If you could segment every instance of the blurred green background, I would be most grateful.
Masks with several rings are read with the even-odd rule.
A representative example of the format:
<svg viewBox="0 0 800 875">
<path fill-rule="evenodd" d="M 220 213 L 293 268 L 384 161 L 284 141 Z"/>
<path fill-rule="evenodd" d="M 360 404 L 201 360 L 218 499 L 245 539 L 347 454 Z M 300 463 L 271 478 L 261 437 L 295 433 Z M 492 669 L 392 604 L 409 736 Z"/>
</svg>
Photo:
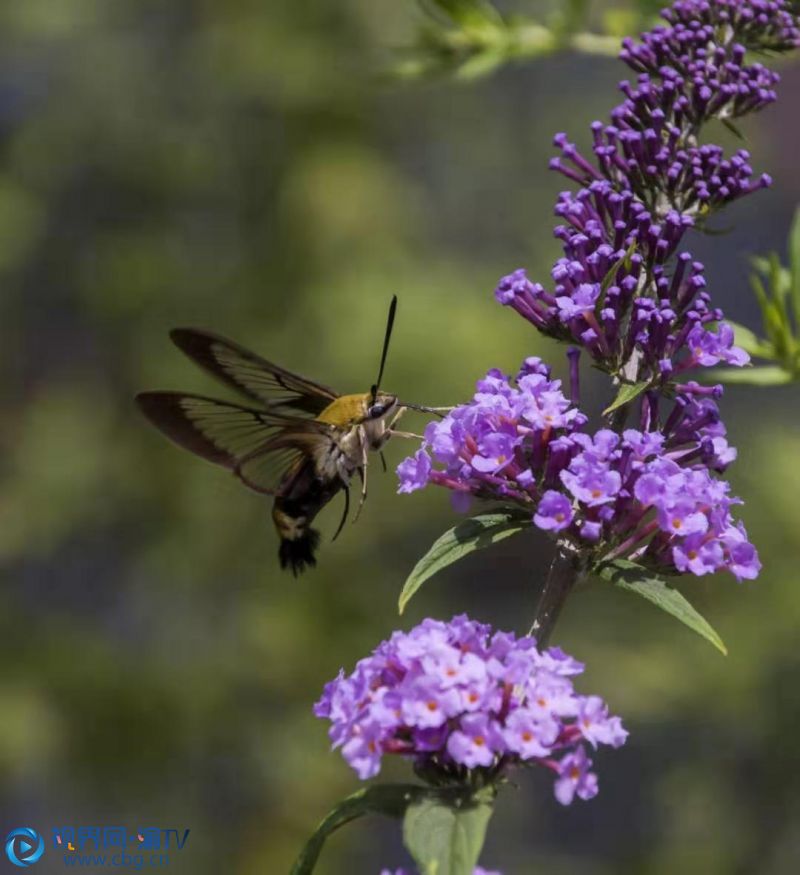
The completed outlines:
<svg viewBox="0 0 800 875">
<path fill-rule="evenodd" d="M 0 827 L 65 825 L 151 823 L 193 830 L 173 870 L 194 875 L 284 873 L 315 822 L 357 783 L 310 710 L 324 682 L 363 655 L 398 625 L 461 611 L 522 632 L 548 557 L 545 538 L 521 537 L 457 566 L 428 585 L 398 621 L 395 597 L 414 560 L 454 518 L 442 491 L 398 497 L 393 475 L 374 474 L 368 512 L 334 544 L 324 543 L 320 568 L 296 581 L 278 571 L 268 505 L 224 473 L 170 446 L 137 415 L 131 397 L 143 388 L 177 388 L 213 394 L 218 388 L 171 347 L 166 334 L 174 325 L 197 325 L 226 334 L 286 366 L 347 391 L 365 391 L 374 377 L 388 299 L 397 292 L 400 305 L 385 387 L 424 404 L 456 403 L 489 365 L 513 370 L 525 354 L 546 354 L 563 374 L 563 352 L 492 300 L 495 280 L 520 265 L 544 280 L 558 252 L 551 207 L 563 181 L 545 169 L 556 130 L 586 143 L 588 123 L 613 107 L 624 68 L 615 60 L 566 54 L 506 69 L 478 83 L 393 84 L 380 76 L 393 47 L 411 41 L 419 10 L 404 0 L 168 0 L 28 0 L 0 5 L 0 568 Z M 800 507 L 798 389 L 774 390 L 729 389 L 724 409 L 741 461 L 729 472 L 766 567 L 759 582 L 739 586 L 729 578 L 691 581 L 684 590 L 717 627 L 732 651 L 727 659 L 647 605 L 622 594 L 592 590 L 570 601 L 554 639 L 590 665 L 582 689 L 604 694 L 633 733 L 625 749 L 600 758 L 601 797 L 561 810 L 545 776 L 527 774 L 502 796 L 483 859 L 508 874 L 781 875 L 800 871 L 798 726 Z M 727 236 L 692 238 L 693 252 L 707 264 L 711 290 L 731 318 L 754 324 L 745 257 L 782 246 L 800 191 L 800 67 L 784 64 L 783 102 L 745 125 L 756 167 L 772 172 L 776 186 L 726 213 Z M 332 839 L 318 869 L 324 875 L 373 872 L 406 862 L 396 823 L 363 821 Z M 610 391 L 598 378 L 588 392 L 598 408 Z M 321 519 L 327 539 L 338 521 L 338 504 Z M 51 853 L 36 866 L 43 873 L 63 870 Z M 387 449 L 392 467 L 409 449 L 398 442 Z M 408 777 L 403 764 L 391 764 L 383 775 Z"/>
</svg>

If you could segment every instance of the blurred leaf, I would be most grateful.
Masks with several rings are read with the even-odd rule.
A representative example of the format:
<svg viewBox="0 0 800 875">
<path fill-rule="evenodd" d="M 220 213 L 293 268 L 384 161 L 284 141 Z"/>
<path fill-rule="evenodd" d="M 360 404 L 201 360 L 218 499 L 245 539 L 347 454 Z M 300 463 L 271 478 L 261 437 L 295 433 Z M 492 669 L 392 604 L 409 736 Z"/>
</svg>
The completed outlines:
<svg viewBox="0 0 800 875">
<path fill-rule="evenodd" d="M 486 0 L 427 0 L 439 9 L 455 22 L 465 28 L 471 29 L 489 26 L 496 27 L 504 25 L 503 18 L 494 6 Z"/>
<path fill-rule="evenodd" d="M 791 279 L 788 271 L 783 267 L 777 254 L 772 252 L 769 259 L 770 271 L 769 275 L 773 302 L 773 318 L 775 322 L 778 340 L 775 344 L 776 351 L 780 359 L 785 362 L 793 358 L 795 346 L 792 327 L 787 302 L 791 289 Z"/>
<path fill-rule="evenodd" d="M 398 607 L 401 615 L 410 600 L 424 582 L 444 568 L 473 552 L 490 546 L 531 526 L 531 517 L 521 515 L 517 510 L 503 513 L 481 515 L 466 520 L 444 533 L 418 562 L 407 579 L 400 594 Z"/>
<path fill-rule="evenodd" d="M 566 0 L 563 4 L 562 20 L 560 28 L 567 33 L 573 33 L 580 29 L 582 29 L 587 18 L 589 6 L 589 0 Z"/>
<path fill-rule="evenodd" d="M 747 368 L 724 368 L 713 371 L 714 379 L 725 383 L 732 384 L 767 386 L 783 385 L 793 382 L 795 378 L 791 372 L 778 365 Z"/>
<path fill-rule="evenodd" d="M 494 788 L 488 787 L 471 797 L 455 796 L 451 799 L 431 797 L 416 801 L 409 805 L 404 818 L 403 835 L 405 845 L 419 868 L 421 875 L 472 875 L 481 853 L 489 820 L 493 812 Z"/>
<path fill-rule="evenodd" d="M 13 267 L 28 258 L 42 235 L 45 221 L 43 206 L 36 195 L 13 180 L 0 175 L 0 270 Z"/>
<path fill-rule="evenodd" d="M 800 206 L 795 212 L 793 222 L 790 231 L 788 247 L 789 253 L 790 278 L 794 315 L 796 323 L 800 324 Z"/>
<path fill-rule="evenodd" d="M 458 69 L 456 74 L 458 78 L 467 81 L 489 75 L 507 59 L 507 52 L 500 50 L 489 50 L 477 53 L 462 64 Z"/>
<path fill-rule="evenodd" d="M 774 357 L 774 351 L 768 342 L 757 337 L 754 332 L 745 326 L 727 319 L 724 320 L 734 329 L 734 343 L 750 354 L 762 358 L 769 359 Z"/>
<path fill-rule="evenodd" d="M 635 10 L 627 9 L 612 8 L 603 12 L 603 22 L 604 30 L 610 35 L 620 38 L 628 36 L 634 32 L 640 20 L 640 16 Z"/>
<path fill-rule="evenodd" d="M 621 386 L 614 401 L 603 411 L 603 415 L 607 415 L 621 407 L 631 402 L 644 392 L 650 384 L 650 381 L 641 381 L 633 384 L 627 383 Z"/>
<path fill-rule="evenodd" d="M 313 871 L 326 840 L 334 832 L 343 826 L 366 815 L 377 814 L 394 818 L 402 817 L 411 801 L 418 799 L 430 791 L 426 788 L 416 785 L 399 785 L 387 784 L 367 787 L 342 800 L 322 821 L 304 847 L 291 870 L 291 875 L 310 875 Z"/>
<path fill-rule="evenodd" d="M 664 579 L 645 568 L 627 560 L 618 559 L 608 563 L 603 563 L 596 571 L 598 576 L 620 588 L 638 594 L 674 617 L 708 641 L 726 656 L 728 651 L 719 635 L 713 628 L 692 606 L 678 590 L 671 588 Z"/>
</svg>

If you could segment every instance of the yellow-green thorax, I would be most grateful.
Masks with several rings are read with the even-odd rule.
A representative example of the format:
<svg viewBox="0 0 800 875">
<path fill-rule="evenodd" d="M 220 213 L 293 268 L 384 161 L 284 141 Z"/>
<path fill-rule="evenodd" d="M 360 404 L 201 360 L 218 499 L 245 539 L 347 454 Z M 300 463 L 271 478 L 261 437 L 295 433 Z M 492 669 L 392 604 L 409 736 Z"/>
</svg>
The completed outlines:
<svg viewBox="0 0 800 875">
<path fill-rule="evenodd" d="M 340 428 L 347 429 L 372 421 L 382 420 L 396 408 L 397 402 L 397 397 L 386 393 L 380 392 L 373 397 L 372 393 L 342 395 L 332 402 L 317 416 L 317 420 Z"/>
</svg>

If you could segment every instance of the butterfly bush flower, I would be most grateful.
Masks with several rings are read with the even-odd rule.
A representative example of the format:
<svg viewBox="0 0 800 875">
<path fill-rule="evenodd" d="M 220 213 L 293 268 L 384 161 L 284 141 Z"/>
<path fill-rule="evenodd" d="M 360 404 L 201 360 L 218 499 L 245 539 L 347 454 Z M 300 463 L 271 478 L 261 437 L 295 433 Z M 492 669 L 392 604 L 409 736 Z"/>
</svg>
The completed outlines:
<svg viewBox="0 0 800 875">
<path fill-rule="evenodd" d="M 729 0 L 725 2 L 679 2 L 663 12 L 667 24 L 642 35 L 640 42 L 625 39 L 620 57 L 637 75 L 637 81 L 620 83 L 625 100 L 611 112 L 610 123 L 592 123 L 592 158 L 585 157 L 562 132 L 554 140 L 561 153 L 550 165 L 580 187 L 560 194 L 555 213 L 565 221 L 554 230 L 564 247 L 564 257 L 552 268 L 553 289 L 531 282 L 521 269 L 500 280 L 495 296 L 550 336 L 580 343 L 601 367 L 616 375 L 628 364 L 631 377 L 664 382 L 687 367 L 711 366 L 721 361 L 738 366 L 748 363 L 747 354 L 733 346 L 732 332 L 704 290 L 703 265 L 678 250 L 688 229 L 703 225 L 715 210 L 771 184 L 769 175 L 755 175 L 748 152 L 741 148 L 727 158 L 719 146 L 698 142 L 701 125 L 715 118 L 727 123 L 774 103 L 779 76 L 760 63 L 748 63 L 748 52 L 785 51 L 800 44 L 800 30 L 790 4 L 781 0 Z M 666 263 L 677 255 L 677 263 L 673 271 Z"/>
<path fill-rule="evenodd" d="M 592 562 L 626 557 L 662 570 L 700 575 L 726 569 L 739 579 L 756 577 L 761 566 L 756 552 L 730 511 L 739 501 L 718 476 L 735 458 L 717 409 L 721 386 L 702 386 L 687 378 L 691 370 L 719 365 L 744 366 L 749 360 L 707 290 L 703 264 L 681 249 L 686 234 L 723 206 L 769 185 L 769 176 L 756 174 L 745 149 L 726 156 L 719 146 L 698 141 L 701 127 L 713 118 L 727 123 L 772 104 L 779 76 L 760 63 L 750 63 L 751 52 L 780 52 L 800 45 L 796 8 L 784 0 L 685 0 L 664 11 L 665 24 L 623 44 L 621 57 L 638 78 L 620 85 L 625 100 L 611 112 L 610 122 L 593 122 L 591 156 L 583 155 L 563 132 L 554 137 L 561 154 L 550 165 L 578 186 L 559 195 L 554 212 L 563 221 L 554 231 L 564 250 L 551 272 L 552 284 L 546 287 L 519 269 L 501 279 L 494 296 L 547 335 L 575 345 L 570 355 L 571 398 L 578 403 L 578 350 L 619 382 L 639 385 L 639 428 L 624 428 L 624 418 L 610 421 L 614 428 L 587 433 L 585 416 L 567 399 L 540 360 L 531 360 L 513 380 L 493 370 L 479 384 L 473 399 L 427 427 L 422 448 L 398 468 L 401 493 L 433 483 L 451 489 L 463 510 L 469 497 L 500 501 L 531 514 L 534 524 Z"/>
<path fill-rule="evenodd" d="M 627 736 L 619 718 L 610 714 L 602 698 L 576 694 L 571 679 L 583 671 L 583 665 L 556 647 L 540 652 L 533 638 L 497 632 L 462 615 L 446 623 L 427 619 L 408 633 L 396 632 L 347 676 L 343 672 L 326 686 L 314 714 L 331 721 L 330 738 L 362 780 L 378 774 L 384 754 L 400 754 L 414 759 L 420 774 L 435 775 L 438 782 L 468 782 L 478 769 L 486 780 L 496 777 L 514 764 L 539 764 L 556 774 L 555 797 L 565 806 L 575 799 L 591 799 L 597 792 L 597 780 L 584 746 L 622 746 Z"/>
<path fill-rule="evenodd" d="M 756 551 L 748 541 L 744 527 L 733 519 L 731 510 L 740 500 L 731 495 L 728 484 L 714 476 L 736 457 L 727 440 L 714 398 L 716 388 L 685 383 L 661 427 L 655 429 L 660 399 L 653 393 L 644 406 L 640 429 L 629 428 L 619 434 L 607 428 L 590 435 L 582 431 L 587 419 L 561 392 L 560 381 L 550 379 L 548 369 L 537 359 L 528 359 L 515 380 L 491 370 L 478 384 L 473 400 L 427 426 L 423 446 L 399 467 L 400 490 L 409 492 L 432 483 L 480 498 L 500 498 L 530 514 L 535 526 L 593 555 L 595 561 L 623 556 L 667 570 L 702 574 L 727 569 L 739 579 L 755 577 L 761 568 Z"/>
</svg>

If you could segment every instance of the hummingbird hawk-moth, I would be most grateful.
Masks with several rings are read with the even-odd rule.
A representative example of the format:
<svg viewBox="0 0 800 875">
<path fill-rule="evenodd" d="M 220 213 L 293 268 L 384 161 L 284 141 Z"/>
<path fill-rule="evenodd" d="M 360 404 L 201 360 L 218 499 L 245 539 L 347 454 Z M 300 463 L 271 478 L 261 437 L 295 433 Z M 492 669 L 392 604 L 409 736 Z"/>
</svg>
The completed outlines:
<svg viewBox="0 0 800 875">
<path fill-rule="evenodd" d="M 368 393 L 341 395 L 330 388 L 275 365 L 234 342 L 210 332 L 187 328 L 174 329 L 169 335 L 177 347 L 203 369 L 248 398 L 249 404 L 233 403 L 199 395 L 168 391 L 141 392 L 135 399 L 151 423 L 176 444 L 206 460 L 229 469 L 246 486 L 259 493 L 274 496 L 272 516 L 280 541 L 279 558 L 281 568 L 290 568 L 295 575 L 315 563 L 320 534 L 311 525 L 318 512 L 342 489 L 346 506 L 334 539 L 339 535 L 348 516 L 350 482 L 357 472 L 363 484 L 356 518 L 366 498 L 368 452 L 381 450 L 392 435 L 415 437 L 392 428 L 407 408 L 438 413 L 437 409 L 399 403 L 397 396 L 379 390 L 398 302 L 395 295 L 390 306 L 377 380 Z"/>
</svg>

